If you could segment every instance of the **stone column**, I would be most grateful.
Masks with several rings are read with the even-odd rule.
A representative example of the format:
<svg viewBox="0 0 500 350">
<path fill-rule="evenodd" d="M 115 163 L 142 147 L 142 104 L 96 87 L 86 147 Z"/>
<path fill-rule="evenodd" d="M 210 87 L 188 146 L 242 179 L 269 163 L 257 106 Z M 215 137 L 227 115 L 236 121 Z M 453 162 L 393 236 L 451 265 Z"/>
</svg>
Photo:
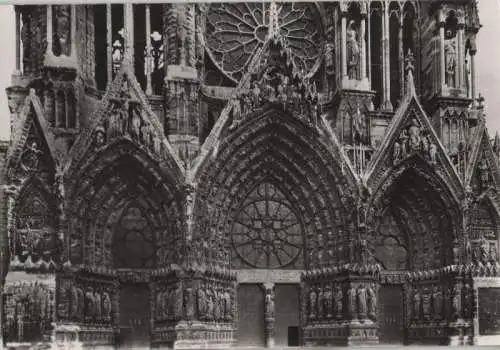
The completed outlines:
<svg viewBox="0 0 500 350">
<path fill-rule="evenodd" d="M 476 51 L 475 46 L 474 48 L 470 50 L 470 63 L 471 75 L 470 79 L 471 89 L 471 97 L 475 102 L 476 96 L 476 81 L 475 62 L 475 57 Z"/>
<path fill-rule="evenodd" d="M 71 17 L 71 26 L 70 31 L 71 43 L 70 56 L 75 58 L 77 53 L 76 48 L 76 24 L 77 20 L 76 15 L 76 5 L 72 4 L 70 9 Z"/>
<path fill-rule="evenodd" d="M 367 38 L 367 73 L 368 79 L 371 83 L 371 34 L 371 12 L 369 7 L 368 5 L 367 16 L 367 29 L 368 33 Z"/>
<path fill-rule="evenodd" d="M 152 91 L 151 70 L 151 30 L 150 9 L 150 5 L 146 3 L 145 6 L 146 28 L 146 55 L 145 59 L 146 69 L 146 95 L 152 95 Z"/>
<path fill-rule="evenodd" d="M 347 52 L 346 33 L 347 19 L 346 17 L 347 13 L 343 12 L 341 14 L 341 76 L 342 74 L 341 79 L 347 79 Z"/>
<path fill-rule="evenodd" d="M 133 67 L 134 63 L 134 30 L 133 3 L 124 3 L 124 32 L 125 30 L 124 59 L 128 60 L 129 64 Z"/>
<path fill-rule="evenodd" d="M 440 46 L 440 88 L 442 91 L 446 83 L 446 75 L 445 54 L 446 56 L 445 49 L 445 25 L 444 20 L 443 22 L 439 22 L 439 26 Z"/>
<path fill-rule="evenodd" d="M 20 30 L 21 20 L 19 7 L 15 6 L 15 15 L 16 31 L 15 36 L 16 34 L 16 72 L 20 72 L 21 66 L 21 49 Z"/>
<path fill-rule="evenodd" d="M 53 49 L 52 44 L 53 46 L 52 38 L 53 40 L 52 15 L 53 11 L 52 10 L 52 5 L 47 5 L 47 17 L 46 34 L 47 38 L 46 39 L 47 43 L 46 54 L 48 54 L 52 55 Z"/>
<path fill-rule="evenodd" d="M 403 14 L 400 14 L 400 21 L 398 31 L 398 47 L 399 65 L 400 97 L 402 98 L 405 92 L 405 66 L 404 68 L 405 55 L 408 54 L 404 52 L 403 41 Z"/>
<path fill-rule="evenodd" d="M 275 327 L 275 300 L 274 283 L 267 283 L 263 285 L 265 292 L 265 331 L 266 347 L 270 348 L 274 347 L 276 330 Z"/>
<path fill-rule="evenodd" d="M 366 28 L 366 13 L 362 13 L 360 24 L 360 33 L 361 53 L 361 57 L 360 64 L 361 62 L 360 77 L 361 75 L 360 80 L 364 80 L 367 78 L 366 61 L 366 42 L 365 38 Z"/>
<path fill-rule="evenodd" d="M 458 24 L 458 28 L 457 39 L 458 43 L 457 48 L 458 46 L 457 53 L 458 57 L 457 58 L 457 66 L 458 70 L 457 74 L 458 78 L 457 85 L 461 90 L 465 89 L 465 77 L 464 75 L 465 71 L 464 67 L 465 67 L 464 59 L 465 55 L 464 44 L 464 29 L 465 25 L 462 21 Z"/>
<path fill-rule="evenodd" d="M 392 110 L 392 105 L 390 99 L 390 56 L 389 52 L 390 48 L 389 39 L 390 41 L 389 30 L 389 13 L 388 11 L 389 3 L 382 3 L 383 9 L 383 57 L 383 63 L 384 85 L 384 89 L 383 104 L 386 110 Z"/>
<path fill-rule="evenodd" d="M 112 74 L 113 66 L 113 62 L 112 55 L 113 47 L 112 34 L 113 36 L 112 29 L 112 6 L 109 2 L 106 5 L 106 19 L 107 41 L 107 84 L 110 84 L 113 78 Z"/>
</svg>

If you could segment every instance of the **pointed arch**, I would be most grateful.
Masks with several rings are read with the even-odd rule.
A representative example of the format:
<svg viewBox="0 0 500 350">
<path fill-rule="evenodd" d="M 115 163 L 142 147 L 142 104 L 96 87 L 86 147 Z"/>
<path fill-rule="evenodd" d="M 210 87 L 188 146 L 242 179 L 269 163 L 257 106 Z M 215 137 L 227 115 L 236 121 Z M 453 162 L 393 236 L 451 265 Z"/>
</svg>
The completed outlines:
<svg viewBox="0 0 500 350">
<path fill-rule="evenodd" d="M 211 158 L 194 180 L 198 184 L 194 211 L 197 219 L 196 236 L 192 243 L 206 241 L 205 258 L 224 265 L 227 261 L 229 253 L 228 238 L 231 234 L 231 226 L 238 209 L 247 198 L 248 193 L 254 188 L 265 182 L 278 183 L 289 198 L 290 206 L 296 206 L 299 220 L 303 221 L 303 232 L 308 243 L 305 260 L 307 266 L 316 266 L 333 262 L 344 262 L 344 257 L 336 251 L 349 236 L 349 217 L 352 213 L 352 209 L 347 202 L 357 195 L 355 180 L 342 174 L 341 165 L 336 162 L 328 147 L 320 138 L 315 129 L 306 127 L 304 123 L 274 109 L 268 109 L 262 115 L 243 125 L 225 137 L 218 147 L 219 151 L 215 158 Z"/>
<path fill-rule="evenodd" d="M 175 176 L 164 169 L 147 153 L 130 140 L 120 138 L 90 158 L 72 178 L 77 180 L 69 184 L 69 199 L 70 235 L 67 242 L 72 263 L 98 264 L 112 268 L 125 266 L 115 264 L 117 260 L 113 255 L 116 231 L 122 229 L 118 234 L 141 236 L 150 243 L 148 247 L 154 247 L 154 258 L 143 266 L 152 267 L 163 267 L 180 260 L 183 253 L 183 212 L 184 200 L 180 195 L 181 184 Z M 128 213 L 130 208 L 138 209 L 134 215 Z M 126 225 L 123 221 L 124 217 L 131 222 Z M 124 229 L 130 231 L 125 234 Z"/>
<path fill-rule="evenodd" d="M 33 176 L 23 185 L 16 198 L 12 214 L 13 225 L 11 225 L 10 240 L 10 254 L 14 261 L 13 269 L 19 268 L 29 261 L 36 264 L 37 262 L 42 261 L 58 263 L 60 258 L 61 246 L 56 234 L 58 222 L 56 220 L 56 201 L 49 186 L 41 178 Z"/>
<path fill-rule="evenodd" d="M 453 263 L 453 243 L 463 239 L 462 220 L 459 200 L 445 181 L 420 155 L 415 155 L 392 170 L 389 175 L 384 178 L 379 186 L 373 189 L 373 193 L 370 199 L 367 218 L 368 226 L 371 230 L 369 238 L 374 258 L 384 265 L 383 259 L 385 246 L 382 241 L 389 237 L 394 237 L 405 249 L 404 263 L 400 261 L 395 262 L 389 253 L 385 255 L 387 266 L 393 266 L 397 263 L 405 265 L 399 269 L 427 269 L 440 267 Z M 389 220 L 395 221 L 390 229 L 384 228 L 384 223 Z"/>
</svg>

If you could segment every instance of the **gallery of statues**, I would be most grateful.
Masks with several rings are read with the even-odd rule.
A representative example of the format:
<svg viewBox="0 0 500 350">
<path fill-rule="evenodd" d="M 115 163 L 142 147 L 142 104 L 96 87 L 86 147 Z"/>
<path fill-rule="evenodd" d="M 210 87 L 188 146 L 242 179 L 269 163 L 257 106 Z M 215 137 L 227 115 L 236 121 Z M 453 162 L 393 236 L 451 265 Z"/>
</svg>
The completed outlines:
<svg viewBox="0 0 500 350">
<path fill-rule="evenodd" d="M 45 345 L 53 349 L 184 348 L 216 348 L 399 344 L 465 345 L 500 344 L 500 264 L 499 260 L 500 204 L 500 136 L 486 130 L 485 102 L 476 86 L 476 38 L 481 28 L 476 0 L 429 1 L 345 0 L 325 2 L 162 3 L 15 5 L 16 39 L 16 68 L 7 92 L 12 140 L 0 144 L 0 230 L 2 342 L 10 347 Z"/>
</svg>

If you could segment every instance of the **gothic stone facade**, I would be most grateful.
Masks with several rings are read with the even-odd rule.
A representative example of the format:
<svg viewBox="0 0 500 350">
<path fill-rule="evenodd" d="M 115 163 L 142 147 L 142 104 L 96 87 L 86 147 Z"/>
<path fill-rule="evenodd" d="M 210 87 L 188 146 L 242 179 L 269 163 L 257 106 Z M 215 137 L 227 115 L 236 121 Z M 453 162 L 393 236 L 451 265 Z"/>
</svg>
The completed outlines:
<svg viewBox="0 0 500 350">
<path fill-rule="evenodd" d="M 371 344 L 388 342 L 445 344 L 498 343 L 500 311 L 499 219 L 499 169 L 500 137 L 491 138 L 485 127 L 484 105 L 475 88 L 476 35 L 480 29 L 476 1 L 378 1 L 297 3 L 139 4 L 16 6 L 16 69 L 7 92 L 11 117 L 12 141 L 0 146 L 0 224 L 3 340 L 8 343 L 54 343 L 67 348 L 128 345 L 177 348 L 292 345 Z"/>
</svg>

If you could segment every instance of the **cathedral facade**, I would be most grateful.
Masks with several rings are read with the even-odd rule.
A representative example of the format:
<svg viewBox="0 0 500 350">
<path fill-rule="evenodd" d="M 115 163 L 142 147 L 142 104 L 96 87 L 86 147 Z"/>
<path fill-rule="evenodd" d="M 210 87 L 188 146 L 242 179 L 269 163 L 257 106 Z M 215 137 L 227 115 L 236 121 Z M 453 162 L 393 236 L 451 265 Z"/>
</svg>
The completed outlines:
<svg viewBox="0 0 500 350">
<path fill-rule="evenodd" d="M 213 348 L 377 344 L 500 344 L 500 267 L 498 254 L 500 225 L 500 138 L 486 131 L 483 100 L 476 89 L 475 54 L 480 25 L 476 0 L 437 1 L 341 1 L 324 2 L 202 3 L 55 5 L 16 5 L 16 69 L 7 92 L 11 123 L 11 141 L 0 145 L 0 231 L 2 279 L 2 340 L 7 344 L 44 343 L 65 349 L 95 347 Z"/>
</svg>

